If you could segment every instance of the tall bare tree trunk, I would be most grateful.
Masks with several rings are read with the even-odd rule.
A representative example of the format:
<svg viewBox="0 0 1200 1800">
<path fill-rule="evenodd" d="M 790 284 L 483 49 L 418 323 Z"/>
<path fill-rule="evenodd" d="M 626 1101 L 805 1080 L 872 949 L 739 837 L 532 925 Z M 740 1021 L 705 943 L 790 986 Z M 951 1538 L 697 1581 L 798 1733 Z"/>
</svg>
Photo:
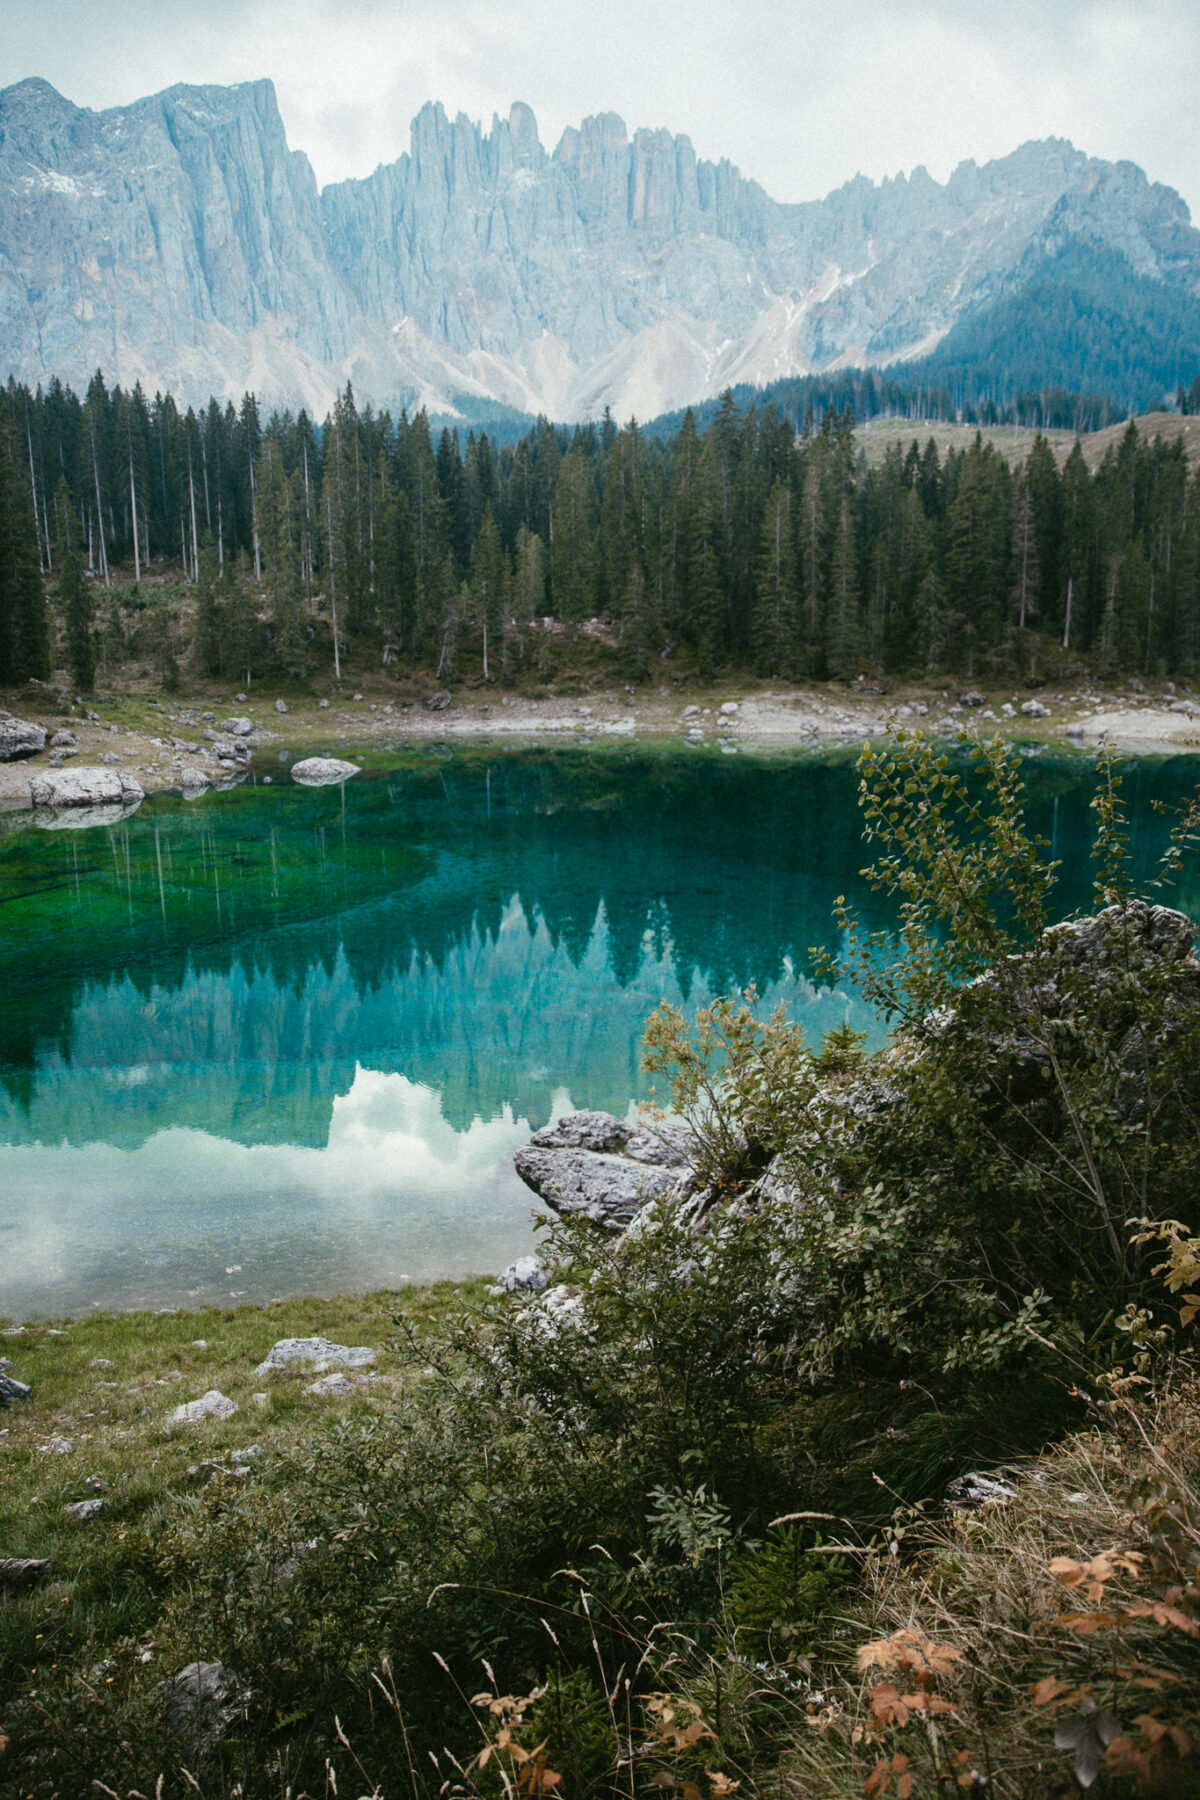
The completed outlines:
<svg viewBox="0 0 1200 1800">
<path fill-rule="evenodd" d="M 135 581 L 140 584 L 141 576 L 141 567 L 139 537 L 139 529 L 134 471 L 132 453 L 130 448 L 129 471 L 135 565 Z"/>
</svg>

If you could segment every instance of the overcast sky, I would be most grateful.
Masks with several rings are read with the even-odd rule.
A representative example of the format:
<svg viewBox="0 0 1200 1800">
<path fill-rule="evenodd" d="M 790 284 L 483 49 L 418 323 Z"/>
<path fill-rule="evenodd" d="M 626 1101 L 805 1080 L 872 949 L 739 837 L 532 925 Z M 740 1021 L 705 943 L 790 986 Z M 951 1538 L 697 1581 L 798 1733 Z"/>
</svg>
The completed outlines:
<svg viewBox="0 0 1200 1800">
<path fill-rule="evenodd" d="M 105 108 L 172 85 L 273 77 L 291 145 L 308 152 L 321 182 L 364 174 L 408 148 L 410 119 L 427 98 L 486 122 L 519 98 L 533 105 L 546 146 L 590 112 L 616 110 L 631 125 L 665 126 L 689 134 L 701 156 L 727 157 L 781 201 L 818 197 L 860 171 L 876 179 L 923 163 L 941 180 L 961 159 L 1000 156 L 1030 137 L 1064 136 L 1094 155 L 1135 160 L 1155 179 L 1180 189 L 1196 216 L 1200 203 L 1200 0 L 689 0 L 249 0 L 0 0 L 0 85 L 41 75 L 79 104 Z"/>
</svg>

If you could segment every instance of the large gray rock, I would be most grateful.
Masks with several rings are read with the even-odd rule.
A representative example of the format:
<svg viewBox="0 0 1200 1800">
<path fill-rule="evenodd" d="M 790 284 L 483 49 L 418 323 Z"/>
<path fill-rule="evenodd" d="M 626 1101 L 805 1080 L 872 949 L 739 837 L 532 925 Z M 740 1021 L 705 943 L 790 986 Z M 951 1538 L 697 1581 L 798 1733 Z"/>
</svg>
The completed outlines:
<svg viewBox="0 0 1200 1800">
<path fill-rule="evenodd" d="M 70 769 L 49 771 L 30 777 L 30 797 L 34 806 L 56 808 L 105 806 L 128 807 L 140 802 L 144 797 L 144 791 L 134 777 L 121 769 L 86 766 L 78 766 Z"/>
<path fill-rule="evenodd" d="M 5 1407 L 13 1403 L 29 1399 L 32 1391 L 31 1387 L 9 1374 L 5 1369 L 0 1374 L 0 1407 Z"/>
<path fill-rule="evenodd" d="M 48 1559 L 20 1558 L 0 1558 L 0 1589 L 20 1590 L 31 1587 L 49 1576 L 53 1568 L 52 1562 Z"/>
<path fill-rule="evenodd" d="M 279 1340 L 275 1343 L 264 1360 L 255 1370 L 255 1374 L 264 1374 L 298 1365 L 309 1366 L 317 1372 L 332 1368 L 365 1368 L 376 1362 L 376 1351 L 366 1346 L 345 1346 L 319 1336 Z"/>
<path fill-rule="evenodd" d="M 671 1195 L 682 1198 L 695 1187 L 691 1158 L 695 1140 L 685 1127 L 670 1125 L 636 1127 L 607 1113 L 588 1112 L 569 1115 L 538 1132 L 514 1156 L 514 1166 L 524 1182 L 562 1216 L 582 1217 L 609 1229 L 623 1230 L 635 1219 L 647 1203 Z"/>
<path fill-rule="evenodd" d="M 249 737 L 255 730 L 254 722 L 247 716 L 239 715 L 230 717 L 224 721 L 224 730 L 229 734 L 236 737 Z"/>
<path fill-rule="evenodd" d="M 205 740 L 212 745 L 213 753 L 219 761 L 231 764 L 248 764 L 253 754 L 252 747 L 244 737 L 208 728 L 203 735 Z"/>
<path fill-rule="evenodd" d="M 186 1666 L 159 1687 L 158 1691 L 163 1700 L 168 1724 L 196 1756 L 203 1756 L 215 1748 L 235 1723 L 245 1719 L 250 1695 L 232 1672 L 220 1662 L 209 1663 L 197 1661 Z"/>
<path fill-rule="evenodd" d="M 336 784 L 344 781 L 359 772 L 359 766 L 339 758 L 311 757 L 293 764 L 290 771 L 293 780 L 307 786 L 319 786 Z"/>
<path fill-rule="evenodd" d="M 88 1523 L 103 1512 L 107 1503 L 103 1497 L 96 1497 L 66 1504 L 63 1509 L 65 1514 L 79 1523 Z"/>
<path fill-rule="evenodd" d="M 6 762 L 31 756 L 41 751 L 45 746 L 47 735 L 46 729 L 38 724 L 21 720 L 6 714 L 0 716 L 0 762 Z"/>
</svg>

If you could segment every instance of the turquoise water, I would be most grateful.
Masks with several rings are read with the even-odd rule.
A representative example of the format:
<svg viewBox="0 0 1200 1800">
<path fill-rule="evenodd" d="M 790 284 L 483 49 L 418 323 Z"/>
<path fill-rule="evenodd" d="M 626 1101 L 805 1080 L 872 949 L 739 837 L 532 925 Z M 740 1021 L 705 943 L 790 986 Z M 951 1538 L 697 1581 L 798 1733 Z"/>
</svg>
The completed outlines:
<svg viewBox="0 0 1200 1800">
<path fill-rule="evenodd" d="M 494 1269 L 531 1246 L 531 1196 L 511 1171 L 510 1153 L 537 1125 L 578 1106 L 625 1112 L 649 1090 L 638 1061 L 641 1025 L 661 996 L 687 1008 L 754 981 L 769 1006 L 784 998 L 814 1036 L 844 1019 L 880 1035 L 854 994 L 813 985 L 810 946 L 833 946 L 830 900 L 842 891 L 875 926 L 889 919 L 856 873 L 862 863 L 853 762 L 555 747 L 547 751 L 415 750 L 336 789 L 249 785 L 193 800 L 154 796 L 124 821 L 49 832 L 16 815 L 0 822 L 0 1312 L 81 1311 L 93 1305 L 185 1305 L 413 1281 Z M 1087 762 L 1029 763 L 1038 820 L 1067 866 L 1063 909 L 1086 900 Z M 1166 835 L 1149 802 L 1177 799 L 1196 777 L 1183 758 L 1132 766 L 1126 780 L 1143 865 Z"/>
</svg>

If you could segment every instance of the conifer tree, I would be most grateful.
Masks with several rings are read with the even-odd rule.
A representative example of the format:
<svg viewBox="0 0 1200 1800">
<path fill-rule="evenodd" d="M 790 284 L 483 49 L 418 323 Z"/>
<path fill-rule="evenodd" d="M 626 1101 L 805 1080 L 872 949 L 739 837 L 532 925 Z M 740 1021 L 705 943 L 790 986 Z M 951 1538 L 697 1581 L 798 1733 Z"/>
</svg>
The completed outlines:
<svg viewBox="0 0 1200 1800">
<path fill-rule="evenodd" d="M 218 552 L 212 533 L 206 530 L 200 540 L 194 592 L 196 612 L 193 644 L 195 661 L 202 675 L 212 680 L 223 672 L 224 638 L 219 589 Z"/>
<path fill-rule="evenodd" d="M 26 469 L 22 465 L 16 427 L 10 411 L 0 407 L 0 683 L 13 684 L 32 678 L 47 679 L 50 673 L 49 632 L 37 526 Z"/>
<path fill-rule="evenodd" d="M 383 641 L 382 660 L 386 666 L 398 657 L 412 655 L 416 643 L 418 604 L 418 569 L 416 539 L 409 502 L 403 491 L 393 489 L 389 483 L 385 489 L 378 568 L 377 602 Z"/>
<path fill-rule="evenodd" d="M 492 505 L 489 501 L 484 510 L 472 557 L 470 587 L 471 607 L 481 638 L 480 648 L 482 671 L 485 682 L 496 679 L 497 664 L 504 673 L 508 570 Z"/>
<path fill-rule="evenodd" d="M 296 514 L 296 495 L 283 463 L 282 451 L 276 437 L 269 433 L 262 442 L 256 476 L 256 497 L 262 576 L 272 622 L 275 661 L 291 676 L 299 678 L 307 672 L 309 649 L 300 563 L 300 548 Z"/>
<path fill-rule="evenodd" d="M 1032 489 L 1026 472 L 1018 480 L 1014 489 L 1012 515 L 1012 543 L 1011 556 L 1012 578 L 1010 611 L 1018 630 L 1024 631 L 1038 614 L 1040 597 L 1040 560 Z"/>
<path fill-rule="evenodd" d="M 796 674 L 799 645 L 796 571 L 790 489 L 782 480 L 777 480 L 771 490 L 763 516 L 757 574 L 757 594 L 753 622 L 752 644 L 756 671 L 763 676 Z"/>
<path fill-rule="evenodd" d="M 556 617 L 567 620 L 582 620 L 591 616 L 594 594 L 594 507 L 591 468 L 581 442 L 576 442 L 560 466 L 554 497 L 551 554 L 552 603 Z"/>
<path fill-rule="evenodd" d="M 842 500 L 834 548 L 827 632 L 827 664 L 832 675 L 841 681 L 850 681 L 858 671 L 863 652 L 856 542 L 852 507 L 848 497 Z"/>
<path fill-rule="evenodd" d="M 93 602 L 82 553 L 79 549 L 70 549 L 61 563 L 59 582 L 59 600 L 64 612 L 68 668 L 74 685 L 80 693 L 90 693 L 94 687 L 96 668 L 96 656 L 93 632 Z"/>
</svg>

